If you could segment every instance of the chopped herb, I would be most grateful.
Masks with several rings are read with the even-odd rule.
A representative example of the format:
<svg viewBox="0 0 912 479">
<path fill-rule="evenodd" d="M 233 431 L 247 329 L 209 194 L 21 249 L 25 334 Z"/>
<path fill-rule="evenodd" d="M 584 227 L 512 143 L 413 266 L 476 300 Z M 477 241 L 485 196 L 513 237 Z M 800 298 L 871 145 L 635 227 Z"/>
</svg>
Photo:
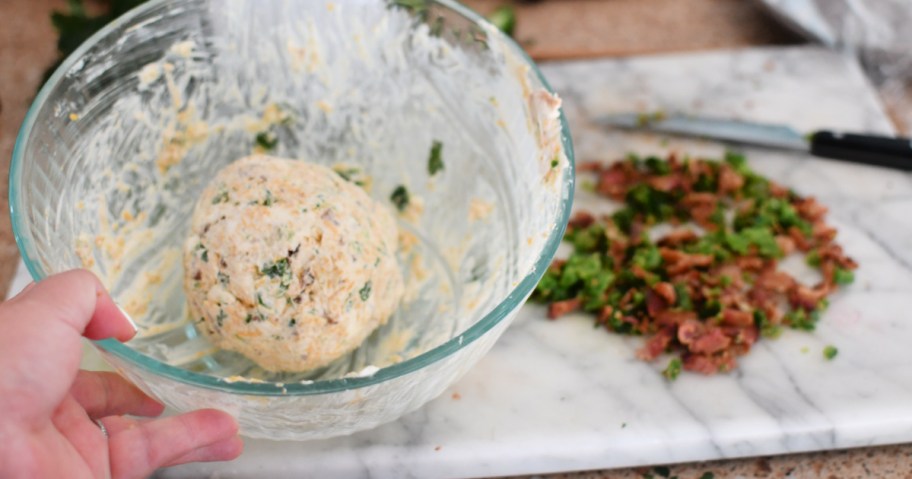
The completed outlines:
<svg viewBox="0 0 912 479">
<path fill-rule="evenodd" d="M 221 309 L 219 309 L 219 311 L 216 317 L 216 322 L 219 327 L 223 326 L 223 321 L 227 318 L 227 314 Z"/>
<path fill-rule="evenodd" d="M 558 159 L 553 159 L 550 164 L 550 165 L 552 169 L 557 167 L 559 164 L 560 163 Z"/>
<path fill-rule="evenodd" d="M 625 233 L 629 232 L 631 228 L 634 216 L 634 212 L 629 208 L 625 207 L 617 211 L 612 215 L 612 219 L 614 223 L 618 228 L 620 230 Z"/>
<path fill-rule="evenodd" d="M 289 288 L 292 280 L 292 271 L 289 263 L 289 259 L 286 257 L 269 263 L 265 263 L 260 269 L 261 273 L 271 278 L 280 278 L 280 289 L 284 292 Z"/>
<path fill-rule="evenodd" d="M 699 479 L 714 479 L 714 473 L 707 471 L 702 474 Z"/>
<path fill-rule="evenodd" d="M 372 286 L 371 281 L 367 281 L 364 285 L 359 291 L 359 295 L 362 301 L 367 301 L 370 297 Z"/>
<path fill-rule="evenodd" d="M 225 203 L 229 201 L 229 195 L 227 190 L 223 190 L 213 198 L 212 203 L 213 204 Z"/>
<path fill-rule="evenodd" d="M 405 210 L 409 203 L 410 199 L 409 194 L 405 186 L 401 185 L 395 188 L 390 197 L 390 199 L 398 210 L 401 212 Z"/>
<path fill-rule="evenodd" d="M 840 268 L 836 268 L 833 279 L 836 284 L 840 285 L 844 285 L 851 284 L 854 280 L 854 274 L 851 270 Z"/>
<path fill-rule="evenodd" d="M 792 328 L 807 331 L 811 331 L 815 330 L 817 322 L 819 318 L 819 311 L 814 311 L 808 312 L 805 310 L 799 308 L 786 313 L 785 318 Z"/>
<path fill-rule="evenodd" d="M 747 162 L 745 155 L 729 151 L 724 154 L 724 162 L 730 165 L 737 172 L 743 175 L 752 174 L 748 167 Z"/>
<path fill-rule="evenodd" d="M 225 274 L 220 271 L 217 274 L 217 278 L 220 284 L 224 285 L 228 285 L 230 280 L 229 275 Z"/>
<path fill-rule="evenodd" d="M 648 243 L 635 250 L 630 262 L 634 265 L 638 266 L 648 271 L 658 269 L 662 264 L 662 258 L 657 247 L 654 245 Z"/>
<path fill-rule="evenodd" d="M 269 206 L 273 205 L 275 201 L 270 190 L 269 191 L 267 188 L 265 197 L 262 203 L 263 206 Z"/>
<path fill-rule="evenodd" d="M 718 187 L 718 183 L 716 177 L 703 174 L 700 174 L 694 184 L 694 190 L 698 192 L 715 192 Z"/>
<path fill-rule="evenodd" d="M 756 309 L 753 314 L 755 324 L 758 328 L 762 336 L 768 338 L 775 338 L 781 336 L 781 328 L 779 325 L 773 324 L 769 321 L 768 317 L 764 311 Z"/>
<path fill-rule="evenodd" d="M 820 267 L 821 263 L 821 259 L 818 251 L 815 249 L 809 252 L 806 257 L 806 262 L 809 266 L 816 267 Z"/>
<path fill-rule="evenodd" d="M 290 273 L 289 266 L 289 262 L 288 258 L 282 258 L 276 261 L 264 264 L 261 268 L 262 273 L 271 278 L 280 278 Z"/>
<path fill-rule="evenodd" d="M 264 302 L 260 293 L 257 293 L 256 296 L 257 303 L 261 306 L 266 307 L 268 307 Z"/>
<path fill-rule="evenodd" d="M 681 310 L 686 311 L 692 311 L 694 308 L 688 289 L 686 285 L 682 283 L 674 283 L 674 287 L 676 299 L 676 307 Z"/>
<path fill-rule="evenodd" d="M 649 156 L 644 162 L 648 170 L 653 173 L 659 175 L 666 175 L 671 173 L 671 169 L 668 163 L 654 156 Z"/>
<path fill-rule="evenodd" d="M 195 248 L 196 251 L 200 252 L 200 259 L 204 262 L 208 262 L 208 251 L 206 247 L 201 243 L 198 243 L 196 247 Z"/>
<path fill-rule="evenodd" d="M 604 227 L 599 224 L 594 224 L 586 228 L 577 229 L 570 231 L 566 234 L 564 239 L 573 244 L 575 251 L 584 252 L 591 252 L 600 251 L 605 247 L 607 240 Z"/>
<path fill-rule="evenodd" d="M 831 360 L 835 358 L 838 353 L 838 349 L 832 345 L 828 345 L 823 349 L 823 354 L 824 356 L 827 360 Z"/>
<path fill-rule="evenodd" d="M 345 180 L 351 182 L 353 175 L 357 174 L 359 170 L 353 168 L 349 169 L 333 169 L 337 174 Z"/>
<path fill-rule="evenodd" d="M 682 368 L 682 360 L 678 358 L 674 358 L 670 360 L 667 366 L 663 371 L 663 374 L 668 380 L 673 381 L 680 375 Z"/>
<path fill-rule="evenodd" d="M 255 138 L 255 142 L 258 147 L 265 151 L 271 151 L 275 149 L 278 144 L 278 139 L 275 134 L 267 131 L 258 133 Z"/>
<path fill-rule="evenodd" d="M 293 318 L 289 320 L 288 325 L 290 327 L 294 327 L 296 324 L 296 320 L 297 319 Z"/>
<path fill-rule="evenodd" d="M 442 157 L 442 150 L 443 144 L 439 141 L 433 141 L 428 160 L 428 171 L 431 176 L 433 176 L 440 171 L 444 169 L 444 165 Z"/>
<path fill-rule="evenodd" d="M 265 318 L 262 314 L 257 312 L 258 313 L 248 313 L 245 318 L 245 323 L 248 324 L 251 322 L 254 322 L 263 321 Z"/>
</svg>

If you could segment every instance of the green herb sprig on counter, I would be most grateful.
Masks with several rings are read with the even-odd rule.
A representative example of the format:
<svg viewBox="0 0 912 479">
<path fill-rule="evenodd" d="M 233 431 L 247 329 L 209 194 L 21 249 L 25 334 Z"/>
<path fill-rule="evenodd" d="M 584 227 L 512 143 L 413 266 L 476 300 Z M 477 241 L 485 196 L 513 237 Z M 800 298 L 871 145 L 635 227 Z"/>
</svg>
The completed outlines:
<svg viewBox="0 0 912 479">
<path fill-rule="evenodd" d="M 44 78 L 45 82 L 60 65 L 64 58 L 72 53 L 91 36 L 103 27 L 121 15 L 145 2 L 147 0 L 109 0 L 102 2 L 105 11 L 97 15 L 89 15 L 82 0 L 68 0 L 66 11 L 56 11 L 51 14 L 51 22 L 59 35 L 57 45 L 58 59 L 45 73 Z"/>
<path fill-rule="evenodd" d="M 273 133 L 268 131 L 258 133 L 255 137 L 255 145 L 259 148 L 265 152 L 269 152 L 275 149 L 278 145 L 279 141 L 277 136 Z"/>
<path fill-rule="evenodd" d="M 391 194 L 390 199 L 398 211 L 402 212 L 406 209 L 409 204 L 410 200 L 409 192 L 404 185 L 400 185 L 395 188 Z"/>
<path fill-rule="evenodd" d="M 443 146 L 442 142 L 435 140 L 432 144 L 429 155 L 428 162 L 428 171 L 430 176 L 433 176 L 444 169 L 444 163 L 442 157 L 442 150 Z"/>
<path fill-rule="evenodd" d="M 507 35 L 512 37 L 514 33 L 516 25 L 516 14 L 514 8 L 510 5 L 501 5 L 487 16 L 487 20 Z"/>
</svg>

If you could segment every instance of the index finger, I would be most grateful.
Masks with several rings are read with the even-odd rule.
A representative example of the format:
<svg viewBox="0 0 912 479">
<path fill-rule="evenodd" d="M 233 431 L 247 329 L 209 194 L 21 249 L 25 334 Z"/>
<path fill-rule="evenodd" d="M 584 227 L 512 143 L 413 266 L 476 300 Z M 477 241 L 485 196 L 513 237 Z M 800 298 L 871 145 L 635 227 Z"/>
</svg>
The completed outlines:
<svg viewBox="0 0 912 479">
<path fill-rule="evenodd" d="M 113 337 L 124 342 L 135 334 L 135 330 L 127 318 L 121 313 L 100 282 L 92 273 L 82 270 L 75 270 L 48 277 L 0 306 L 0 370 L 5 371 L 0 377 L 0 408 L 17 412 L 17 418 L 24 420 L 47 416 L 66 394 L 75 377 L 82 354 L 81 336 L 97 339 Z"/>
</svg>

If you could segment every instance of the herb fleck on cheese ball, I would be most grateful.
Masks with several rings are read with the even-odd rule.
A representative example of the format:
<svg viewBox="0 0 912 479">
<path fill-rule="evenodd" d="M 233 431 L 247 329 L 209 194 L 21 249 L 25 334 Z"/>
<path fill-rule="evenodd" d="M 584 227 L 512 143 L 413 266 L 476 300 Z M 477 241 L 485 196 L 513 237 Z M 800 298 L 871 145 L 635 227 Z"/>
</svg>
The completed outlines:
<svg viewBox="0 0 912 479">
<path fill-rule="evenodd" d="M 240 353 L 269 371 L 304 371 L 321 367 L 355 349 L 375 329 L 386 322 L 396 308 L 404 288 L 396 259 L 397 226 L 390 211 L 327 167 L 300 161 L 258 155 L 243 158 L 222 169 L 204 190 L 196 205 L 184 251 L 184 284 L 190 311 L 200 331 L 219 347 Z"/>
</svg>

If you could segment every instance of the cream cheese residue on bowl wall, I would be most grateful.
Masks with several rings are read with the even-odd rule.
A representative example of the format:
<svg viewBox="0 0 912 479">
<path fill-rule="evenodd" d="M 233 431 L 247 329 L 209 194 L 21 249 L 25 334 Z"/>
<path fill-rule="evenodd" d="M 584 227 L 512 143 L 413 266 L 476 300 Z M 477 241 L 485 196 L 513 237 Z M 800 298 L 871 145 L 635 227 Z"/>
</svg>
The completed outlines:
<svg viewBox="0 0 912 479">
<path fill-rule="evenodd" d="M 345 2 L 305 16 L 290 5 L 254 12 L 241 9 L 221 12 L 211 26 L 220 41 L 180 38 L 156 60 L 136 71 L 134 90 L 124 92 L 77 156 L 83 168 L 93 168 L 99 158 L 124 158 L 95 183 L 75 185 L 70 193 L 84 202 L 72 213 L 79 228 L 73 235 L 73 262 L 93 270 L 112 291 L 117 302 L 140 324 L 140 334 L 129 346 L 174 366 L 236 380 L 300 382 L 364 374 L 422 353 L 458 335 L 485 315 L 534 267 L 539 246 L 556 227 L 560 204 L 541 190 L 558 188 L 568 164 L 560 136 L 559 99 L 542 88 L 515 48 L 497 41 L 454 48 L 455 35 L 438 35 L 426 25 L 415 26 L 408 13 L 380 2 Z M 407 291 L 397 313 L 349 356 L 311 373 L 294 375 L 271 374 L 235 353 L 214 349 L 188 319 L 181 285 L 180 248 L 187 231 L 193 203 L 219 167 L 254 152 L 321 162 L 393 209 L 390 194 L 402 185 L 411 199 L 399 214 L 399 262 Z M 233 38 L 230 24 L 241 21 L 261 22 L 261 34 L 254 38 Z M 434 142 L 442 143 L 444 168 L 430 177 L 426 163 Z M 251 61 L 238 62 L 238 51 L 256 51 Z M 473 33 L 479 37 L 501 35 L 489 27 Z M 276 22 L 278 15 L 295 21 Z"/>
</svg>

